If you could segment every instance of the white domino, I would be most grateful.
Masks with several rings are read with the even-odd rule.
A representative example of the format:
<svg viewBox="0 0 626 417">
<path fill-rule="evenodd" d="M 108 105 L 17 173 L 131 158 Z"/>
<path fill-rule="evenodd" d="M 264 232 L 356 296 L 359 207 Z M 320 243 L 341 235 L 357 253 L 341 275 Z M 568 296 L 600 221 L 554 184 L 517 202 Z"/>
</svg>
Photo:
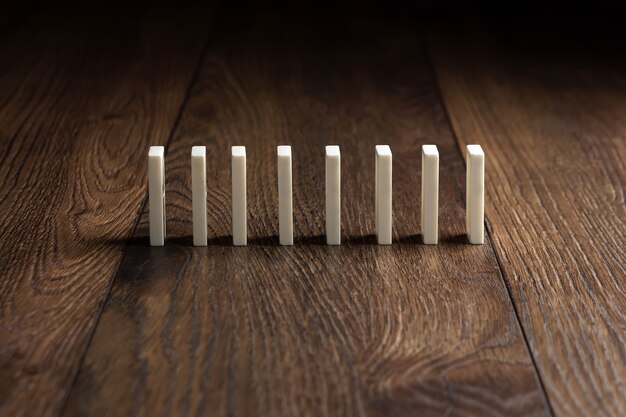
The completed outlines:
<svg viewBox="0 0 626 417">
<path fill-rule="evenodd" d="M 422 176 L 421 199 L 421 226 L 423 241 L 424 244 L 438 244 L 438 206 L 439 184 L 439 153 L 436 145 L 422 145 Z"/>
<path fill-rule="evenodd" d="M 392 243 L 392 154 L 389 145 L 377 145 L 375 149 L 376 153 L 375 180 L 375 217 L 377 241 L 379 245 L 388 245 Z"/>
<path fill-rule="evenodd" d="M 279 211 L 279 240 L 281 245 L 293 245 L 293 216 L 292 193 L 292 167 L 291 146 L 277 146 L 277 153 L 278 181 Z"/>
<path fill-rule="evenodd" d="M 480 145 L 468 145 L 466 149 L 466 228 L 468 237 L 471 244 L 484 244 L 484 180 L 485 158 L 484 153 Z"/>
<path fill-rule="evenodd" d="M 149 214 L 150 246 L 164 246 L 166 231 L 165 206 L 165 193 L 164 182 L 165 178 L 164 155 L 164 146 L 151 146 L 149 150 L 148 161 L 148 170 Z"/>
<path fill-rule="evenodd" d="M 192 205 L 193 235 L 193 242 L 194 246 L 207 246 L 207 207 L 206 203 L 207 199 L 206 174 L 206 146 L 193 146 L 191 150 Z"/>
<path fill-rule="evenodd" d="M 341 242 L 341 158 L 339 146 L 326 146 L 325 169 L 326 222 L 326 236 L 328 245 L 339 245 Z"/>
<path fill-rule="evenodd" d="M 232 146 L 231 151 L 232 179 L 232 223 L 233 245 L 238 246 L 243 246 L 247 245 L 247 199 L 246 176 L 246 150 L 245 146 Z"/>
</svg>

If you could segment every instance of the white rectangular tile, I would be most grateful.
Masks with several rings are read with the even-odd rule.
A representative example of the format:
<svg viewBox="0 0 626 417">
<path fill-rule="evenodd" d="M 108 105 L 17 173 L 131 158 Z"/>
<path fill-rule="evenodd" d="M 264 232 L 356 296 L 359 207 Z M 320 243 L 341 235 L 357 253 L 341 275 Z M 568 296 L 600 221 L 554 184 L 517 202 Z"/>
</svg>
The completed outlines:
<svg viewBox="0 0 626 417">
<path fill-rule="evenodd" d="M 376 152 L 375 181 L 375 216 L 377 241 L 379 245 L 387 245 L 392 243 L 392 154 L 389 145 L 376 145 Z"/>
<path fill-rule="evenodd" d="M 484 180 L 485 158 L 484 153 L 480 145 L 473 145 L 467 145 L 466 152 L 466 227 L 467 233 L 470 243 L 475 244 L 484 244 Z"/>
<path fill-rule="evenodd" d="M 164 146 L 151 146 L 149 150 L 148 163 L 149 218 L 150 240 L 150 246 L 163 246 L 165 241 L 166 231 L 165 200 L 165 189 L 164 184 L 165 178 L 164 155 Z"/>
<path fill-rule="evenodd" d="M 279 240 L 281 245 L 293 245 L 293 215 L 292 192 L 292 163 L 291 146 L 277 146 L 277 153 L 278 181 L 279 211 Z"/>
<path fill-rule="evenodd" d="M 341 242 L 341 158 L 339 146 L 326 146 L 325 169 L 325 186 L 326 208 L 326 236 L 328 245 L 339 245 Z"/>
<path fill-rule="evenodd" d="M 192 205 L 193 235 L 193 244 L 196 246 L 207 246 L 207 197 L 206 174 L 206 146 L 193 146 L 191 150 Z"/>
<path fill-rule="evenodd" d="M 438 244 L 438 207 L 439 185 L 439 153 L 436 145 L 422 145 L 422 175 L 421 198 L 421 229 L 424 244 Z"/>
<path fill-rule="evenodd" d="M 232 146 L 231 151 L 232 179 L 232 221 L 233 245 L 238 246 L 243 246 L 247 245 L 247 198 L 246 175 L 246 150 L 245 146 Z"/>
</svg>

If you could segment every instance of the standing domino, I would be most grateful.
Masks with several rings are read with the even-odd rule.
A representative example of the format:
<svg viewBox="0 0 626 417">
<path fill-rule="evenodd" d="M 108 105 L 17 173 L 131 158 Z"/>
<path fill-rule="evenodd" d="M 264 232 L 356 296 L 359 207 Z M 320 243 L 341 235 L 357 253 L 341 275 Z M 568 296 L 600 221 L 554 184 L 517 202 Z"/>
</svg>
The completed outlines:
<svg viewBox="0 0 626 417">
<path fill-rule="evenodd" d="M 149 214 L 150 246 L 163 246 L 166 233 L 165 204 L 165 196 L 164 181 L 165 177 L 164 158 L 164 146 L 151 146 L 149 150 L 148 161 L 148 166 L 149 176 L 148 180 L 149 202 Z"/>
<path fill-rule="evenodd" d="M 484 176 L 485 160 L 484 153 L 480 145 L 468 145 L 466 149 L 466 228 L 468 237 L 471 244 L 484 244 Z"/>
<path fill-rule="evenodd" d="M 292 169 L 291 146 L 277 146 L 277 153 L 278 181 L 279 211 L 279 240 L 281 245 L 293 245 L 293 217 L 292 194 Z"/>
<path fill-rule="evenodd" d="M 193 241 L 194 246 L 207 246 L 207 207 L 206 203 L 207 199 L 206 174 L 206 146 L 193 146 L 191 150 L 192 196 Z"/>
<path fill-rule="evenodd" d="M 375 215 L 377 240 L 379 245 L 387 245 L 392 243 L 392 154 L 389 145 L 376 145 L 376 152 L 375 179 Z"/>
<path fill-rule="evenodd" d="M 246 167 L 246 150 L 245 146 L 232 146 L 231 151 L 232 179 L 232 211 L 233 245 L 238 246 L 243 246 L 247 245 L 247 210 Z"/>
<path fill-rule="evenodd" d="M 340 150 L 339 146 L 326 146 L 326 156 L 325 160 L 326 178 L 325 188 L 326 204 L 326 232 L 328 245 L 339 245 L 341 242 L 341 171 Z"/>
<path fill-rule="evenodd" d="M 422 177 L 421 200 L 421 226 L 423 241 L 424 244 L 438 244 L 438 208 L 439 174 L 439 153 L 436 145 L 422 145 Z"/>
</svg>

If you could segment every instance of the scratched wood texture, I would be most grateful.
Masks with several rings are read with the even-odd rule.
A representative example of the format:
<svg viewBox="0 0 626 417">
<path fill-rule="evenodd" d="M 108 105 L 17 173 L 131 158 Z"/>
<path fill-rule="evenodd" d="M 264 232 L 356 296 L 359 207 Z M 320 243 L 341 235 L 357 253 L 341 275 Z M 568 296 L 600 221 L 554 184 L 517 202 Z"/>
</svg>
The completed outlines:
<svg viewBox="0 0 626 417">
<path fill-rule="evenodd" d="M 334 22 L 310 13 L 255 13 L 247 17 L 241 10 L 228 9 L 218 19 L 217 28 L 166 155 L 166 195 L 169 238 L 164 248 L 148 247 L 146 207 L 129 245 L 65 409 L 64 416 L 98 415 L 323 416 L 374 415 L 529 416 L 550 415 L 547 405 L 489 241 L 483 246 L 468 245 L 464 233 L 464 165 L 446 118 L 415 26 L 397 17 L 385 23 L 352 13 Z M 441 245 L 422 246 L 419 236 L 420 145 L 435 142 L 441 153 Z M 376 246 L 374 236 L 374 144 L 389 143 L 394 153 L 394 246 Z M 324 147 L 327 143 L 342 145 L 343 246 L 325 247 L 323 217 Z M 230 145 L 247 145 L 248 161 L 249 247 L 230 247 Z M 278 247 L 277 226 L 276 144 L 293 145 L 294 177 L 295 247 Z M 192 247 L 190 152 L 192 145 L 207 145 L 209 247 Z"/>
<path fill-rule="evenodd" d="M 149 144 L 166 144 L 205 43 L 211 8 L 203 5 L 173 8 L 163 4 L 116 7 L 93 4 L 86 7 L 73 2 L 72 6 L 49 5 L 0 33 L 0 45 L 0 253 L 0 416 L 58 416 L 91 336 L 105 298 L 145 199 L 145 152 Z"/>
<path fill-rule="evenodd" d="M 590 26 L 588 22 L 572 29 L 553 20 L 546 23 L 519 21 L 510 26 L 470 26 L 457 33 L 441 27 L 432 31 L 430 49 L 443 97 L 460 147 L 473 142 L 483 143 L 487 156 L 487 211 L 488 227 L 516 308 L 555 415 L 560 416 L 626 416 L 626 296 L 626 208 L 624 197 L 626 178 L 626 63 L 623 53 L 624 26 Z"/>
</svg>

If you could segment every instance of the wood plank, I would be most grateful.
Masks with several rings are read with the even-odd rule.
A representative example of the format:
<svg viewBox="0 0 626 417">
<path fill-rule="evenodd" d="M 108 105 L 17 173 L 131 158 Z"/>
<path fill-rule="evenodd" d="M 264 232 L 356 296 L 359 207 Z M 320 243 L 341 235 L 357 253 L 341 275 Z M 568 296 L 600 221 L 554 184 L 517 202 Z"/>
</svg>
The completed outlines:
<svg viewBox="0 0 626 417">
<path fill-rule="evenodd" d="M 124 251 L 125 241 L 134 229 L 145 197 L 146 155 L 149 144 L 164 144 L 173 128 L 206 39 L 209 10 L 206 6 L 169 7 L 129 6 L 123 9 L 94 4 L 90 6 L 52 7 L 31 17 L 21 26 L 0 39 L 0 175 L 0 269 L 0 416 L 53 416 L 59 412 L 80 363 Z"/>
<path fill-rule="evenodd" d="M 626 62 L 622 55 L 623 43 L 613 44 L 605 38 L 590 37 L 593 31 L 576 28 L 582 38 L 550 22 L 551 29 L 540 36 L 522 23 L 504 29 L 469 26 L 453 35 L 434 30 L 431 49 L 442 93 L 461 147 L 469 143 L 481 143 L 486 153 L 488 226 L 517 310 L 550 401 L 557 416 L 626 416 L 626 331 L 624 285 L 626 281 L 626 218 L 624 199 L 626 148 Z M 568 37 L 554 37 L 555 32 Z"/>
<path fill-rule="evenodd" d="M 125 257 L 65 410 L 65 416 L 97 414 L 298 416 L 305 415 L 395 415 L 533 416 L 549 414 L 490 244 L 472 247 L 464 238 L 463 163 L 446 120 L 413 23 L 395 17 L 383 25 L 375 19 L 355 16 L 335 21 L 308 11 L 299 14 L 263 12 L 247 16 L 233 9 L 221 16 L 207 56 L 166 157 L 167 226 L 171 237 L 163 248 L 148 248 L 145 210 Z M 421 246 L 418 231 L 421 146 L 424 142 L 437 144 L 441 153 L 441 245 Z M 383 247 L 374 244 L 374 145 L 388 142 L 394 153 L 395 245 Z M 324 243 L 324 145 L 342 145 L 343 246 L 328 247 Z M 231 247 L 230 184 L 230 145 L 247 145 L 250 244 L 246 247 Z M 209 247 L 193 248 L 189 150 L 192 145 L 207 145 L 209 228 Z M 278 247 L 276 147 L 279 143 L 293 145 L 295 247 Z"/>
</svg>

